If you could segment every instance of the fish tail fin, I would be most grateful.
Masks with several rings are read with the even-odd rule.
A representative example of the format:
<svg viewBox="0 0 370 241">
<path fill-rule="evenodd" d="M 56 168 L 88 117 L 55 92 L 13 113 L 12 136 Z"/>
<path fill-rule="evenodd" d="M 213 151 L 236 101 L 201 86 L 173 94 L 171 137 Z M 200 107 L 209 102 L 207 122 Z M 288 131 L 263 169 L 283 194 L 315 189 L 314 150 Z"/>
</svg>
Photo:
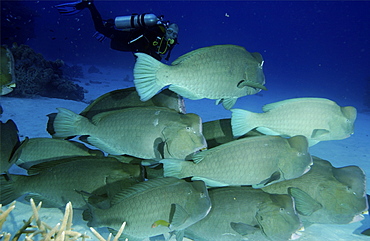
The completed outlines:
<svg viewBox="0 0 370 241">
<path fill-rule="evenodd" d="M 164 159 L 160 161 L 164 166 L 163 165 L 164 171 L 164 176 L 167 177 L 173 177 L 180 178 L 187 177 L 185 173 L 184 172 L 184 167 L 188 164 L 192 164 L 192 162 L 188 161 L 181 160 L 177 159 Z"/>
<path fill-rule="evenodd" d="M 136 89 L 142 101 L 147 101 L 160 91 L 164 86 L 160 85 L 157 78 L 156 74 L 158 69 L 165 65 L 164 64 L 152 57 L 144 53 L 135 53 L 137 58 L 134 69 L 134 81 Z"/>
<path fill-rule="evenodd" d="M 232 109 L 232 116 L 231 121 L 232 131 L 234 136 L 237 137 L 241 136 L 247 133 L 256 127 L 251 120 L 255 114 L 255 113 L 246 110 L 238 109 Z"/>
<path fill-rule="evenodd" d="M 88 119 L 82 116 L 77 114 L 70 110 L 63 108 L 57 108 L 59 112 L 56 116 L 53 124 L 55 133 L 54 132 L 53 137 L 60 138 L 66 138 L 71 136 L 80 135 L 86 135 L 89 133 L 83 133 L 79 130 L 81 126 L 91 125 L 91 124 Z"/>
<path fill-rule="evenodd" d="M 19 193 L 16 189 L 15 183 L 18 178 L 18 176 L 17 175 L 3 174 L 0 177 L 0 187 L 1 185 L 0 192 L 0 204 L 4 205 L 3 206 L 8 204 L 12 202 L 21 196 L 22 194 Z"/>
</svg>

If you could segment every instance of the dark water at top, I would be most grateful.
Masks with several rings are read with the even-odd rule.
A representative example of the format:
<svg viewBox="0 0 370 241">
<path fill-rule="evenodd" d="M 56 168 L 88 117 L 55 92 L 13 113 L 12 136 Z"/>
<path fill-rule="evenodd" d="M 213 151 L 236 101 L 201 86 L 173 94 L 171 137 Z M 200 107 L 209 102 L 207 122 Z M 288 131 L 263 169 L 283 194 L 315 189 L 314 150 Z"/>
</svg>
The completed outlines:
<svg viewBox="0 0 370 241">
<path fill-rule="evenodd" d="M 177 23 L 180 28 L 178 44 L 173 50 L 170 63 L 179 56 L 197 48 L 218 44 L 234 44 L 244 46 L 249 52 L 261 52 L 265 61 L 264 69 L 266 77 L 266 86 L 271 90 L 278 90 L 284 93 L 290 93 L 289 97 L 310 96 L 331 98 L 342 105 L 354 104 L 359 105 L 367 101 L 370 107 L 370 94 L 365 96 L 366 91 L 370 92 L 370 1 L 214 1 L 96 1 L 96 5 L 104 19 L 135 13 L 152 13 L 165 16 L 165 20 Z M 88 64 L 116 66 L 122 68 L 133 69 L 134 59 L 131 53 L 120 52 L 109 49 L 109 39 L 102 43 L 95 40 L 92 36 L 95 32 L 89 11 L 85 9 L 81 13 L 71 16 L 61 16 L 53 6 L 66 1 L 19 1 L 18 8 L 30 10 L 35 34 L 30 31 L 28 19 L 24 19 L 24 26 L 17 27 L 19 32 L 30 34 L 30 39 L 25 42 L 50 60 L 61 59 L 72 64 Z M 15 21 L 10 16 L 7 21 Z"/>
</svg>

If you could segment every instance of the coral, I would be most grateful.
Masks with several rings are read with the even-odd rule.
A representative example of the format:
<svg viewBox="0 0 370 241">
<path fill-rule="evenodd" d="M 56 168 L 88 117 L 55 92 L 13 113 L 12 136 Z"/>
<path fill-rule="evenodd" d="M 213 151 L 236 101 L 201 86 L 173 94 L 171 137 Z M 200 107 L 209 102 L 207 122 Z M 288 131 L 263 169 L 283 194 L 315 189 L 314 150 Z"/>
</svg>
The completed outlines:
<svg viewBox="0 0 370 241">
<path fill-rule="evenodd" d="M 24 224 L 20 230 L 14 234 L 12 241 L 17 241 L 24 234 L 26 235 L 25 240 L 29 241 L 33 241 L 36 236 L 42 236 L 42 240 L 47 241 L 55 240 L 56 241 L 63 241 L 76 240 L 80 239 L 84 241 L 85 240 L 90 237 L 84 234 L 72 230 L 72 223 L 73 211 L 71 202 L 67 203 L 62 221 L 55 226 L 53 228 L 41 220 L 39 215 L 39 211 L 41 208 L 42 203 L 41 202 L 36 206 L 32 198 L 30 202 L 33 211 L 33 215 L 27 220 L 29 221 L 24 221 Z M 15 201 L 9 205 L 8 209 L 4 211 L 1 210 L 1 203 L 0 206 L 0 230 L 2 226 L 10 212 L 15 208 Z M 108 239 L 104 239 L 94 228 L 90 228 L 94 235 L 101 241 L 108 241 L 112 238 L 112 234 L 109 235 Z M 126 223 L 124 222 L 116 235 L 112 241 L 117 241 L 122 233 L 124 229 Z M 12 235 L 13 234 L 2 232 L 4 233 L 0 233 L 0 240 L 2 237 L 5 241 L 9 241 Z"/>
<path fill-rule="evenodd" d="M 84 96 L 84 88 L 73 82 L 73 78 L 63 74 L 63 68 L 65 65 L 62 60 L 50 61 L 45 60 L 43 56 L 39 53 L 35 53 L 33 49 L 26 45 L 21 45 L 19 46 L 14 44 L 11 49 L 15 60 L 15 73 L 17 86 L 9 96 L 22 97 L 32 97 L 37 95 L 46 97 L 79 100 L 83 100 Z M 68 67 L 64 68 L 68 70 Z"/>
</svg>

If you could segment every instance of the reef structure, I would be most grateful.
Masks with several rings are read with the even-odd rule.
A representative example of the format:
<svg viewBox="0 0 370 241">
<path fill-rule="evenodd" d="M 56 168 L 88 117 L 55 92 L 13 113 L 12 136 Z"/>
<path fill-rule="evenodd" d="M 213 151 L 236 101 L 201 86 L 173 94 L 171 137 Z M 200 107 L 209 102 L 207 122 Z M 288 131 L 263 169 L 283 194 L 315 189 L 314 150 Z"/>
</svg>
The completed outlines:
<svg viewBox="0 0 370 241">
<path fill-rule="evenodd" d="M 83 88 L 74 82 L 73 78 L 65 74 L 64 73 L 68 67 L 62 60 L 49 61 L 44 59 L 43 55 L 34 51 L 31 47 L 22 44 L 20 45 L 14 44 L 10 49 L 14 57 L 15 64 L 15 68 L 14 70 L 17 83 L 17 87 L 7 96 L 20 97 L 31 97 L 40 96 L 53 98 L 68 99 L 79 101 L 83 100 L 85 91 Z"/>
</svg>

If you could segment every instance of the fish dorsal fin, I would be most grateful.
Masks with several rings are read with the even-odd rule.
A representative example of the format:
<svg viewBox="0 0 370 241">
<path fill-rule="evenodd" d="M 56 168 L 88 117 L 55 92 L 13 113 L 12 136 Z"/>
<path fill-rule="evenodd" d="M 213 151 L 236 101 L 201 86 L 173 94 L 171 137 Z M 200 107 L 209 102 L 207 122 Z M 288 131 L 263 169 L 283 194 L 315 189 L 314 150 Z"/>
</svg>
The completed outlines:
<svg viewBox="0 0 370 241">
<path fill-rule="evenodd" d="M 189 58 L 193 56 L 201 53 L 210 51 L 210 49 L 224 48 L 227 47 L 234 48 L 238 48 L 242 50 L 242 51 L 246 51 L 244 47 L 239 46 L 235 45 L 227 44 L 225 45 L 215 45 L 201 48 L 194 50 L 179 57 L 170 64 L 173 65 L 177 65 Z"/>
<path fill-rule="evenodd" d="M 270 177 L 262 181 L 258 184 L 252 185 L 254 189 L 255 188 L 259 188 L 264 187 L 280 179 L 281 177 L 281 173 L 278 171 L 274 171 L 276 172 L 272 173 Z"/>
<path fill-rule="evenodd" d="M 98 114 L 93 116 L 91 122 L 95 125 L 96 125 L 103 119 L 108 116 L 117 112 L 125 111 L 125 109 L 119 109 L 121 110 L 117 110 L 102 112 Z"/>
<path fill-rule="evenodd" d="M 288 194 L 294 198 L 295 204 L 296 209 L 298 213 L 304 216 L 309 216 L 313 213 L 322 208 L 322 204 L 321 204 L 315 200 L 308 194 L 302 190 L 298 188 L 293 187 L 289 187 L 288 190 Z"/>
<path fill-rule="evenodd" d="M 188 213 L 181 205 L 177 204 L 171 204 L 170 219 L 170 227 L 171 229 L 175 229 L 185 223 L 186 221 L 190 216 Z"/>
<path fill-rule="evenodd" d="M 92 108 L 95 108 L 96 105 L 103 100 L 111 96 L 113 96 L 120 99 L 124 99 L 128 97 L 130 95 L 135 92 L 137 93 L 135 87 L 128 87 L 130 88 L 120 89 L 114 90 L 100 96 L 96 99 L 80 113 L 80 115 L 85 116 L 87 112 L 91 111 Z M 139 100 L 139 97 L 138 98 Z"/>
<path fill-rule="evenodd" d="M 35 175 L 45 170 L 61 164 L 64 164 L 69 162 L 78 161 L 82 159 L 87 158 L 91 159 L 91 157 L 87 156 L 80 156 L 76 157 L 69 157 L 62 159 L 53 160 L 45 162 L 40 163 L 32 166 L 27 170 L 28 175 Z"/>
<path fill-rule="evenodd" d="M 141 182 L 123 190 L 115 195 L 112 200 L 111 203 L 112 206 L 120 202 L 125 199 L 129 198 L 139 193 L 142 193 L 153 189 L 158 187 L 163 188 L 163 186 L 168 185 L 174 184 L 174 183 L 182 181 L 182 180 L 172 177 L 164 177 L 166 178 L 162 178 L 152 179 L 148 181 Z"/>
<path fill-rule="evenodd" d="M 230 225 L 233 230 L 242 236 L 246 236 L 246 235 L 255 233 L 256 231 L 261 230 L 257 227 L 253 226 L 240 222 L 231 222 Z"/>
<path fill-rule="evenodd" d="M 324 98 L 306 98 L 302 97 L 304 98 L 296 98 L 288 99 L 264 105 L 262 109 L 265 112 L 269 111 L 273 109 L 279 108 L 285 105 L 302 102 L 316 102 L 322 104 L 334 104 L 336 103 L 332 101 Z"/>
</svg>

